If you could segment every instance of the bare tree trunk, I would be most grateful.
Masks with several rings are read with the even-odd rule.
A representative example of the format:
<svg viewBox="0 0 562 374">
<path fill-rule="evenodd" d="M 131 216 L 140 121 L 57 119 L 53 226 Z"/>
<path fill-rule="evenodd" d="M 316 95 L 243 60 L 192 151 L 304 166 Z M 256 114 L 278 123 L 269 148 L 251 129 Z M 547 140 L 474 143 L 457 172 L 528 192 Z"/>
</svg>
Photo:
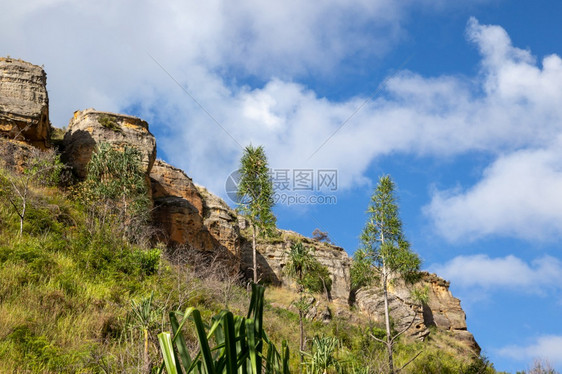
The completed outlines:
<svg viewBox="0 0 562 374">
<path fill-rule="evenodd" d="M 391 336 L 390 318 L 389 313 L 388 290 L 388 277 L 384 263 L 383 266 L 383 273 L 382 277 L 385 314 L 386 339 L 387 352 L 388 356 L 389 372 L 393 374 L 395 373 L 394 369 L 393 356 L 393 342 Z"/>
<path fill-rule="evenodd" d="M 330 293 L 328 289 L 324 278 L 321 278 L 321 279 L 325 293 L 327 301 L 332 301 Z"/>
<path fill-rule="evenodd" d="M 305 346 L 304 348 L 305 343 L 304 318 L 304 311 L 301 309 L 303 308 L 302 301 L 303 303 L 302 286 L 299 290 L 300 305 L 299 308 L 299 319 L 300 339 L 299 346 L 300 352 L 299 352 L 301 367 L 301 373 L 303 372 L 304 364 L 303 366 L 304 360 L 304 356 L 302 352 L 304 352 Z"/>
<path fill-rule="evenodd" d="M 253 280 L 256 285 L 258 282 L 258 278 L 257 259 L 256 238 L 256 230 L 255 223 L 252 223 L 252 238 L 253 258 Z"/>
<path fill-rule="evenodd" d="M 149 355 L 148 348 L 149 339 L 148 334 L 148 330 L 146 327 L 144 330 L 144 341 L 143 362 L 143 372 L 147 374 L 150 374 L 151 370 L 150 365 Z"/>
<path fill-rule="evenodd" d="M 301 310 L 299 310 L 299 318 L 300 338 L 300 350 L 303 351 L 304 351 L 304 321 L 303 323 L 304 316 L 304 312 Z M 303 358 L 301 353 L 301 362 Z"/>
<path fill-rule="evenodd" d="M 23 232 L 24 216 L 25 218 L 26 208 L 26 199 L 24 198 L 22 198 L 22 212 L 20 216 L 20 227 L 19 236 L 22 237 Z"/>
</svg>

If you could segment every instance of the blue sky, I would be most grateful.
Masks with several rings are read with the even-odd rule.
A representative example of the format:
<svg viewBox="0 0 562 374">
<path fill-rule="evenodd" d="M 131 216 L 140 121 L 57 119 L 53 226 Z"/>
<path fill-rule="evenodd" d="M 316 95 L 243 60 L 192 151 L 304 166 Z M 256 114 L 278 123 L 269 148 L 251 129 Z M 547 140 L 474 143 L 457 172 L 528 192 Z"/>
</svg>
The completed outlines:
<svg viewBox="0 0 562 374">
<path fill-rule="evenodd" d="M 200 2 L 173 0 L 159 3 L 147 0 L 82 2 L 57 0 L 7 2 L 2 0 L 0 53 L 46 66 L 52 123 L 57 127 L 65 126 L 75 110 L 89 108 L 133 114 L 147 120 L 158 141 L 158 156 L 185 170 L 194 180 L 225 198 L 224 181 L 237 166 L 244 144 L 263 144 L 275 170 L 337 170 L 338 190 L 320 192 L 337 197 L 337 204 L 277 205 L 278 225 L 309 235 L 318 226 L 352 255 L 357 246 L 369 199 L 379 175 L 390 174 L 397 184 L 403 224 L 412 246 L 424 260 L 424 267 L 451 281 L 451 289 L 467 313 L 468 327 L 498 370 L 514 371 L 526 368 L 537 357 L 545 357 L 562 371 L 562 248 L 562 59 L 562 3 L 555 1 L 464 0 L 453 2 L 442 0 L 329 0 L 319 3 L 292 1 L 275 3 L 253 0 Z"/>
</svg>

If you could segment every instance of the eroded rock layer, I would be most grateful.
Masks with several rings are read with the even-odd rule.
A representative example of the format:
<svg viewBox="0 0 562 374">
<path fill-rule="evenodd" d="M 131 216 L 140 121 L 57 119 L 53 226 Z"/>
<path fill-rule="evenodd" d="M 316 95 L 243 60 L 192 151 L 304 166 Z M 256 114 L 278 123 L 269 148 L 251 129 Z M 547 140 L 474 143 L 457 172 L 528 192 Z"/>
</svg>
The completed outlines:
<svg viewBox="0 0 562 374">
<path fill-rule="evenodd" d="M 50 129 L 48 98 L 46 87 L 46 72 L 40 67 L 24 61 L 8 58 L 0 58 L 0 135 L 12 139 L 25 141 L 39 148 L 47 148 Z"/>
<path fill-rule="evenodd" d="M 299 241 L 314 248 L 313 254 L 321 264 L 327 267 L 331 275 L 332 283 L 331 296 L 335 299 L 340 299 L 347 302 L 350 290 L 350 278 L 349 273 L 351 260 L 343 248 L 330 244 L 313 240 L 291 231 L 281 230 L 281 237 L 268 240 L 260 240 L 258 243 L 258 254 L 257 259 L 260 276 L 264 281 L 279 285 L 287 285 L 291 284 L 291 280 L 285 275 L 283 270 L 289 260 L 288 254 L 290 250 L 291 245 Z M 241 254 L 242 268 L 251 273 L 252 261 L 252 247 L 250 241 L 246 241 L 243 245 Z"/>
<path fill-rule="evenodd" d="M 160 239 L 173 246 L 184 246 L 187 250 L 192 249 L 202 251 L 214 251 L 228 256 L 229 261 L 233 263 L 234 269 L 238 271 L 240 239 L 240 235 L 234 212 L 230 209 L 226 203 L 203 188 L 194 185 L 191 179 L 183 171 L 168 164 L 158 159 L 152 169 L 150 176 L 154 206 L 153 216 L 155 224 L 158 228 Z"/>
<path fill-rule="evenodd" d="M 480 354 L 480 349 L 473 336 L 467 329 L 466 316 L 460 305 L 460 300 L 454 297 L 449 290 L 449 283 L 434 274 L 424 272 L 419 282 L 412 285 L 407 285 L 402 281 L 394 279 L 389 288 L 389 307 L 396 331 L 401 331 L 411 325 L 406 334 L 417 338 L 423 338 L 429 334 L 429 328 L 434 326 L 441 330 L 450 332 L 457 340 L 464 344 L 476 354 Z M 356 301 L 358 308 L 379 323 L 384 324 L 384 301 L 382 291 L 379 287 L 374 286 L 360 289 L 356 295 Z M 412 296 L 414 289 L 427 293 L 427 301 L 423 303 L 415 300 Z"/>
<path fill-rule="evenodd" d="M 129 146 L 137 148 L 141 154 L 141 159 L 146 175 L 148 176 L 156 157 L 156 140 L 149 130 L 147 122 L 132 116 L 97 111 L 93 109 L 87 109 L 83 111 L 76 111 L 69 123 L 68 129 L 63 140 L 64 153 L 63 160 L 72 167 L 79 178 L 85 178 L 87 174 L 87 165 L 97 145 L 102 142 L 108 143 L 118 148 Z"/>
</svg>

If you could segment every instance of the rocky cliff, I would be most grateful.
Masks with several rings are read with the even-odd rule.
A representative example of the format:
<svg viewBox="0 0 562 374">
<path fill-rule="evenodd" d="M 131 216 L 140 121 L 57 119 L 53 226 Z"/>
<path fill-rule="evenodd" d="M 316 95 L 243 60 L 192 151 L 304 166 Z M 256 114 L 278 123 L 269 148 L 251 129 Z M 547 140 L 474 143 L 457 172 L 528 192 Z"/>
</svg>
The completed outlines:
<svg viewBox="0 0 562 374">
<path fill-rule="evenodd" d="M 101 142 L 106 142 L 118 148 L 125 146 L 133 146 L 140 151 L 146 175 L 149 175 L 153 164 L 156 158 L 156 140 L 149 130 L 147 122 L 133 116 L 97 111 L 93 109 L 87 109 L 83 111 L 76 111 L 69 123 L 67 131 L 64 136 L 63 143 L 64 150 L 63 160 L 72 167 L 78 177 L 85 178 L 87 165 L 97 144 Z"/>
<path fill-rule="evenodd" d="M 158 238 L 171 246 L 180 246 L 201 251 L 221 251 L 231 254 L 230 258 L 239 258 L 240 238 L 236 217 L 226 203 L 203 188 L 195 185 L 192 181 L 183 171 L 168 164 L 158 159 L 152 168 L 150 176 L 154 206 L 154 223 L 158 229 Z M 239 261 L 234 261 L 237 272 Z"/>
<path fill-rule="evenodd" d="M 181 250 L 224 254 L 234 272 L 251 273 L 252 251 L 250 242 L 245 236 L 246 221 L 218 197 L 193 182 L 183 171 L 156 158 L 156 141 L 145 121 L 136 117 L 87 109 L 75 112 L 62 142 L 63 158 L 80 179 L 86 176 L 88 163 L 97 144 L 107 142 L 118 148 L 129 146 L 135 147 L 142 153 L 142 160 L 150 187 L 153 204 L 153 221 L 156 228 L 156 240 Z M 25 166 L 25 159 L 32 145 L 42 148 L 49 146 L 48 103 L 45 72 L 37 66 L 18 60 L 0 59 L 0 132 L 6 139 L 0 141 L 0 157 L 7 165 L 20 170 Z M 471 333 L 467 331 L 466 318 L 459 301 L 449 292 L 449 283 L 433 274 L 424 273 L 416 286 L 427 290 L 428 300 L 422 305 L 412 299 L 412 287 L 396 281 L 390 290 L 390 310 L 397 329 L 404 328 L 414 321 L 407 334 L 423 340 L 429 333 L 431 326 L 446 332 L 478 354 L 480 350 Z M 327 267 L 332 277 L 331 298 L 340 306 L 347 306 L 350 298 L 350 275 L 351 259 L 343 248 L 311 239 L 290 231 L 280 230 L 278 238 L 258 241 L 258 271 L 263 282 L 290 287 L 292 282 L 285 276 L 283 269 L 287 265 L 290 246 L 298 240 L 314 249 L 314 254 L 320 263 Z M 374 286 L 358 290 L 355 295 L 357 308 L 369 318 L 380 321 L 383 309 L 381 291 Z M 328 314 L 322 312 L 323 319 Z"/>
<path fill-rule="evenodd" d="M 8 58 L 0 58 L 0 135 L 14 140 L 23 140 L 40 148 L 46 148 L 50 129 L 48 99 L 46 84 L 46 73 L 42 68 L 24 61 Z"/>
</svg>

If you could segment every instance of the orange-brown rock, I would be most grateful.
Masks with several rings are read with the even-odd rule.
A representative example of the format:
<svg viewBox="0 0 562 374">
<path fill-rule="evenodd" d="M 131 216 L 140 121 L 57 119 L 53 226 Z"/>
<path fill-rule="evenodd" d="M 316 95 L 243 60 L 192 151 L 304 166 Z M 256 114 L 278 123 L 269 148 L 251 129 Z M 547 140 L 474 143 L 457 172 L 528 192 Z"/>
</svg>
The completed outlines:
<svg viewBox="0 0 562 374">
<path fill-rule="evenodd" d="M 0 135 L 12 139 L 23 140 L 39 148 L 47 148 L 50 129 L 48 98 L 46 87 L 46 72 L 40 67 L 24 61 L 10 58 L 0 58 Z"/>
<path fill-rule="evenodd" d="M 132 116 L 97 111 L 93 109 L 87 109 L 83 111 L 76 111 L 69 123 L 68 129 L 64 136 L 63 143 L 64 150 L 63 159 L 68 165 L 72 166 L 78 178 L 85 178 L 87 174 L 87 165 L 97 145 L 102 142 L 108 143 L 118 148 L 129 146 L 137 148 L 141 154 L 141 160 L 145 171 L 148 176 L 156 157 L 156 140 L 149 130 L 147 122 Z"/>
<path fill-rule="evenodd" d="M 191 179 L 183 171 L 168 164 L 158 159 L 154 164 L 150 176 L 154 206 L 153 218 L 156 225 L 161 230 L 160 237 L 168 243 L 175 246 L 180 245 L 204 251 L 213 251 L 219 244 L 211 235 L 203 223 L 202 213 L 203 209 L 203 201 Z"/>
<path fill-rule="evenodd" d="M 168 164 L 161 160 L 156 160 L 151 170 L 152 195 L 154 199 L 171 196 L 180 197 L 189 202 L 197 211 L 201 216 L 203 213 L 203 200 L 197 188 L 189 177 L 180 169 Z"/>
<path fill-rule="evenodd" d="M 181 170 L 170 165 L 161 160 L 157 160 L 150 174 L 154 207 L 154 222 L 161 231 L 161 238 L 174 246 L 181 245 L 195 250 L 220 252 L 224 250 L 229 253 L 231 259 L 238 258 L 239 250 L 240 236 L 235 214 L 231 210 L 226 203 L 206 190 L 193 184 L 192 180 Z M 234 266 L 238 266 L 236 260 Z"/>
<path fill-rule="evenodd" d="M 480 354 L 480 348 L 472 335 L 467 329 L 466 316 L 460 304 L 460 300 L 454 297 L 449 290 L 449 283 L 434 274 L 423 272 L 420 281 L 413 285 L 407 285 L 402 281 L 394 280 L 389 288 L 389 309 L 397 331 L 406 328 L 415 317 L 415 322 L 406 334 L 413 337 L 422 338 L 429 334 L 429 327 L 435 326 L 440 330 L 447 331 L 476 354 Z M 382 291 L 378 286 L 361 288 L 356 295 L 357 307 L 380 323 L 384 323 L 384 303 Z M 412 291 L 417 288 L 419 290 L 427 290 L 427 302 L 423 303 L 413 300 Z"/>
<path fill-rule="evenodd" d="M 202 215 L 204 220 L 204 224 L 215 239 L 222 245 L 233 255 L 240 259 L 240 252 L 241 240 L 240 229 L 238 223 L 238 218 L 235 212 L 230 208 L 226 202 L 210 192 L 202 186 L 196 186 L 202 198 L 203 206 L 203 210 Z"/>
</svg>

